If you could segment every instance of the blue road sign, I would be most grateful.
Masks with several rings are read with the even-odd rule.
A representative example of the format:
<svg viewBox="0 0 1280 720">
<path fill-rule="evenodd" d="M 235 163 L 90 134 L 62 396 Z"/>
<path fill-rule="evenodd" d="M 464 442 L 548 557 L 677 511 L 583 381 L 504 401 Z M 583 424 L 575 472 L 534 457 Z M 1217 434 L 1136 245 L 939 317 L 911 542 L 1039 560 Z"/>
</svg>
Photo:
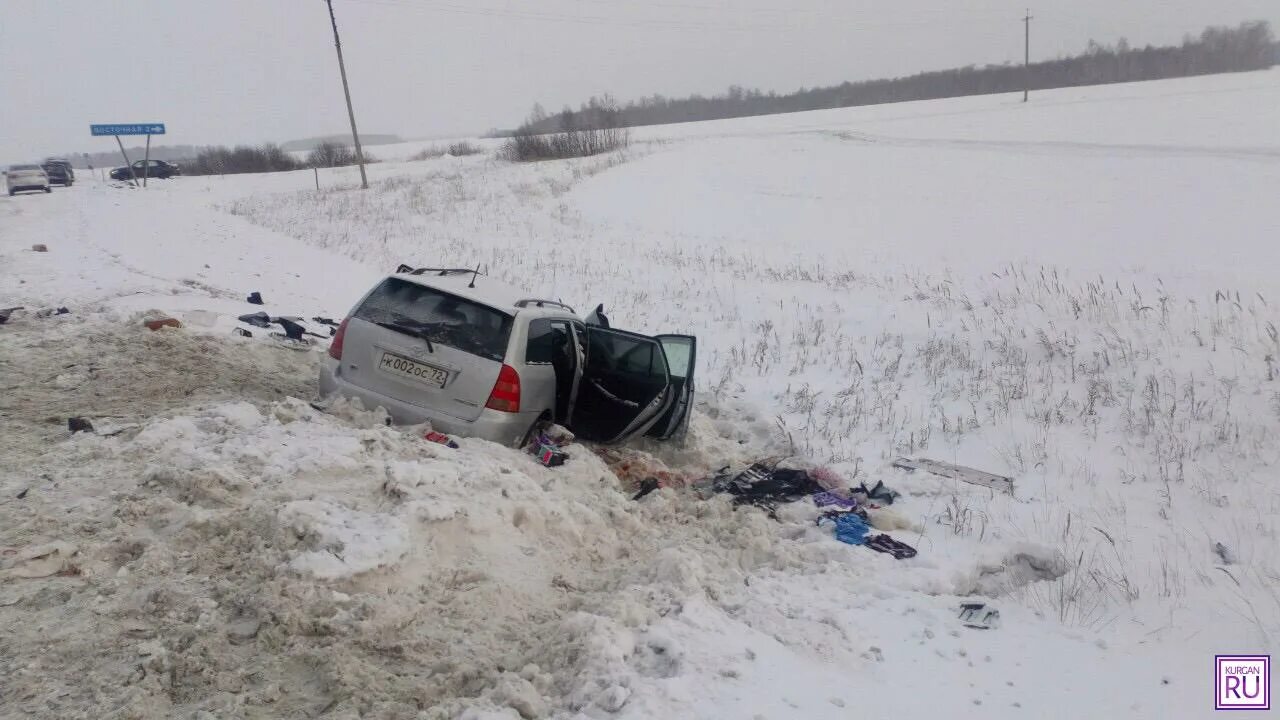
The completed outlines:
<svg viewBox="0 0 1280 720">
<path fill-rule="evenodd" d="M 144 135 L 165 135 L 165 125 L 161 123 L 147 123 L 145 124 L 91 124 L 91 136 Z"/>
</svg>

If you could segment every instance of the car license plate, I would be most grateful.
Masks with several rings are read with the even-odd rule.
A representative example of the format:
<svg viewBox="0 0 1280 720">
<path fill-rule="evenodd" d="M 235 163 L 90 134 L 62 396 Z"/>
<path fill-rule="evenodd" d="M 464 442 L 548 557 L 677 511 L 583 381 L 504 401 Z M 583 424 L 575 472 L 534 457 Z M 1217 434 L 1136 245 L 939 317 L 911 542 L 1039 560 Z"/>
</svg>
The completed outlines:
<svg viewBox="0 0 1280 720">
<path fill-rule="evenodd" d="M 444 386 L 448 376 L 448 371 L 388 352 L 384 352 L 381 357 L 379 368 L 383 371 L 392 375 L 409 379 L 425 385 L 440 388 Z"/>
</svg>

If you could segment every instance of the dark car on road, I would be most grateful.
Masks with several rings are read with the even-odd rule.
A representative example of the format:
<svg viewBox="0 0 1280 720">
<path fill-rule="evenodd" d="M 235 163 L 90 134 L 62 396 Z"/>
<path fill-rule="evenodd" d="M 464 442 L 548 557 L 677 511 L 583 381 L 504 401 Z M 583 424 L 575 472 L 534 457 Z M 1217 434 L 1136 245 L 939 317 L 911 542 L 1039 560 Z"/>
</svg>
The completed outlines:
<svg viewBox="0 0 1280 720">
<path fill-rule="evenodd" d="M 42 166 L 48 176 L 50 184 L 59 184 L 65 187 L 69 187 L 73 184 L 75 179 L 74 172 L 69 161 L 54 158 L 50 158 L 45 160 Z"/>
<path fill-rule="evenodd" d="M 139 160 L 132 163 L 133 174 L 139 179 L 144 178 L 144 169 L 146 177 L 151 178 L 167 179 L 181 174 L 180 166 L 161 160 L 155 160 L 143 161 Z M 114 180 L 129 180 L 131 176 L 130 167 L 119 167 L 110 171 L 110 178 Z"/>
</svg>

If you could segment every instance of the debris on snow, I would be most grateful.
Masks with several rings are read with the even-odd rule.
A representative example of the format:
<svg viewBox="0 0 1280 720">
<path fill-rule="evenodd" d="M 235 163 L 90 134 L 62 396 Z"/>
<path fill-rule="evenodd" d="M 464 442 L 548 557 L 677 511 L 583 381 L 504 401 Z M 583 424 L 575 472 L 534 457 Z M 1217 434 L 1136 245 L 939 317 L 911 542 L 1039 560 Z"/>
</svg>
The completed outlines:
<svg viewBox="0 0 1280 720">
<path fill-rule="evenodd" d="M 176 319 L 171 317 L 165 317 L 163 318 L 148 320 L 144 322 L 145 327 L 152 331 L 157 331 L 163 328 L 179 328 L 183 327 L 182 323 Z"/>
<path fill-rule="evenodd" d="M 992 629 L 998 627 L 1000 623 L 1000 614 L 996 609 L 984 603 L 963 603 L 960 607 L 958 616 L 964 626 L 979 629 Z"/>
<path fill-rule="evenodd" d="M 921 470 L 943 477 L 957 479 L 970 484 L 991 488 L 1012 495 L 1014 491 L 1014 482 L 1012 478 L 995 474 L 972 468 L 924 458 L 917 459 L 899 458 L 893 462 L 892 466 L 910 471 Z"/>
</svg>

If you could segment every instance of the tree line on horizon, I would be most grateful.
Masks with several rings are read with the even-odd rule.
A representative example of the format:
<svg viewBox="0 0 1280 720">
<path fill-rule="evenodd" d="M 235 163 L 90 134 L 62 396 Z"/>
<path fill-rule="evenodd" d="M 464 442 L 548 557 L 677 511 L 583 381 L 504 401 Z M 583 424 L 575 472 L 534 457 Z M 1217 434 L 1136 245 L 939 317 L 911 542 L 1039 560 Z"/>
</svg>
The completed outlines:
<svg viewBox="0 0 1280 720">
<path fill-rule="evenodd" d="M 1078 55 L 1024 65 L 1011 63 L 925 72 L 905 77 L 851 82 L 781 94 L 733 86 L 723 95 L 671 98 L 655 95 L 619 105 L 609 96 L 592 98 L 575 110 L 566 106 L 560 113 L 547 114 L 539 104 L 519 130 L 503 134 L 558 133 L 568 128 L 583 129 L 631 127 L 965 96 L 1093 85 L 1267 69 L 1280 61 L 1280 51 L 1267 21 L 1254 21 L 1234 27 L 1208 27 L 1198 37 L 1186 36 L 1181 45 L 1133 47 L 1122 37 L 1114 47 L 1090 41 L 1086 50 Z"/>
</svg>

